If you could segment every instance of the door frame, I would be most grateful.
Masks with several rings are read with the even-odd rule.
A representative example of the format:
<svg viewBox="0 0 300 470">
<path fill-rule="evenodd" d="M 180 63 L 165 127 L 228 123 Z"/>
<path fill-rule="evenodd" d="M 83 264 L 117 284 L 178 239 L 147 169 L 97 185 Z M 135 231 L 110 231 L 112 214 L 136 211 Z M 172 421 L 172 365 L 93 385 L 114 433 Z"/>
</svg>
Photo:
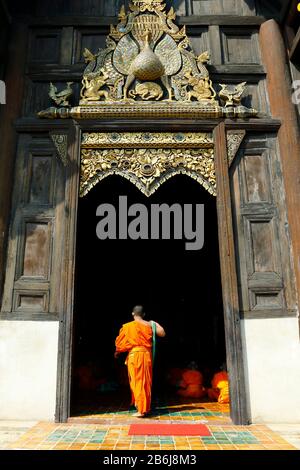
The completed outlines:
<svg viewBox="0 0 300 470">
<path fill-rule="evenodd" d="M 80 159 L 81 137 L 82 131 L 98 132 L 133 131 L 198 132 L 213 132 L 215 148 L 215 161 L 217 185 L 217 205 L 220 259 L 224 315 L 227 365 L 229 374 L 231 403 L 230 407 L 233 424 L 242 425 L 250 424 L 250 416 L 246 391 L 245 375 L 239 303 L 232 211 L 225 122 L 216 120 L 206 121 L 194 121 L 174 120 L 160 122 L 148 121 L 114 121 L 110 122 L 88 121 L 73 121 L 73 125 L 70 129 L 68 151 L 69 164 L 66 170 L 66 191 L 65 195 L 66 215 L 66 223 L 64 261 L 64 308 L 60 315 L 58 355 L 56 414 L 56 422 L 66 422 L 70 416 L 73 339 L 73 315 L 74 301 L 77 217 L 80 176 Z M 240 125 L 239 129 L 246 128 Z"/>
</svg>

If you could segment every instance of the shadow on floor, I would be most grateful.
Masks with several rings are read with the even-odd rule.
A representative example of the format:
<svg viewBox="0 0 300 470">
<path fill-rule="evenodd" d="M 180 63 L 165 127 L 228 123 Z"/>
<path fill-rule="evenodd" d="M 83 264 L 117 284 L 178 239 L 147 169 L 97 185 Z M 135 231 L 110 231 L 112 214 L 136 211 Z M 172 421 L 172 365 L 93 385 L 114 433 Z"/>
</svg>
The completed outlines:
<svg viewBox="0 0 300 470">
<path fill-rule="evenodd" d="M 105 393 L 81 394 L 81 396 L 77 397 L 76 404 L 72 409 L 71 418 L 104 417 L 119 417 L 126 415 L 129 417 L 136 412 L 136 408 L 130 405 L 130 397 L 125 389 L 124 391 Z M 151 414 L 149 414 L 149 418 L 154 417 L 165 416 L 176 417 L 176 415 L 189 417 L 198 416 L 228 416 L 228 406 L 222 408 L 218 403 L 212 403 L 207 400 L 193 399 L 189 399 L 180 397 L 173 395 L 156 397 L 153 401 Z"/>
</svg>

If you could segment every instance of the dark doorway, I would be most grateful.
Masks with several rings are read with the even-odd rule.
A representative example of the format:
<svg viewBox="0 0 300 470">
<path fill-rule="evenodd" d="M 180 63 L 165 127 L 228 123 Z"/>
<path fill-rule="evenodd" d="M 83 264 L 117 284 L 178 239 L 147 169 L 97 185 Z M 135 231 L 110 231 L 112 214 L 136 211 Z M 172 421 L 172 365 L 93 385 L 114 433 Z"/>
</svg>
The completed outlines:
<svg viewBox="0 0 300 470">
<path fill-rule="evenodd" d="M 119 176 L 110 177 L 100 183 L 84 198 L 79 201 L 75 295 L 71 416 L 94 411 L 103 403 L 111 407 L 113 402 L 117 407 L 118 399 L 129 403 L 129 396 L 124 357 L 117 361 L 113 358 L 115 338 L 122 324 L 131 321 L 132 307 L 137 304 L 144 305 L 148 318 L 156 320 L 166 328 L 167 337 L 159 341 L 155 374 L 155 396 L 159 397 L 167 394 L 166 378 L 171 367 L 183 368 L 193 360 L 204 374 L 206 385 L 209 385 L 212 375 L 226 361 L 221 279 L 220 274 L 216 199 L 189 177 L 181 175 L 175 177 L 164 183 L 154 195 L 148 198 L 129 182 Z M 185 251 L 185 242 L 180 240 L 110 240 L 100 241 L 96 236 L 96 226 L 99 219 L 96 215 L 96 208 L 103 203 L 109 203 L 118 208 L 119 195 L 127 195 L 128 205 L 139 203 L 149 206 L 153 204 L 205 204 L 205 241 L 203 249 L 196 251 Z"/>
</svg>

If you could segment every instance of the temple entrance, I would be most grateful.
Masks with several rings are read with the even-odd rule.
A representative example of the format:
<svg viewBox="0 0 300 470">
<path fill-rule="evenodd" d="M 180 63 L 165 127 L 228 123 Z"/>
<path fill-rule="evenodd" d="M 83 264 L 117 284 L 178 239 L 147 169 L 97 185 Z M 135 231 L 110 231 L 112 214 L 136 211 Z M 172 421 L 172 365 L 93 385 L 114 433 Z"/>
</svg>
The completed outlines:
<svg viewBox="0 0 300 470">
<path fill-rule="evenodd" d="M 213 374 L 226 366 L 225 340 L 219 255 L 216 198 L 212 196 L 199 184 L 187 176 L 179 175 L 166 182 L 148 199 L 133 184 L 118 176 L 106 178 L 79 201 L 74 323 L 71 416 L 87 416 L 129 411 L 130 396 L 124 357 L 114 360 L 114 342 L 122 324 L 131 321 L 131 313 L 133 305 L 142 304 L 145 308 L 148 319 L 154 319 L 164 326 L 167 337 L 158 341 L 155 368 L 154 393 L 154 403 L 181 403 L 184 399 L 177 394 L 178 386 L 171 380 L 175 370 L 182 370 L 194 366 L 203 373 L 204 387 L 209 387 Z M 185 240 L 99 240 L 96 235 L 96 226 L 99 220 L 96 216 L 96 209 L 100 204 L 108 203 L 118 208 L 120 194 L 127 197 L 128 205 L 139 203 L 150 209 L 151 204 L 205 204 L 205 236 L 203 249 L 195 251 L 185 250 Z"/>
</svg>

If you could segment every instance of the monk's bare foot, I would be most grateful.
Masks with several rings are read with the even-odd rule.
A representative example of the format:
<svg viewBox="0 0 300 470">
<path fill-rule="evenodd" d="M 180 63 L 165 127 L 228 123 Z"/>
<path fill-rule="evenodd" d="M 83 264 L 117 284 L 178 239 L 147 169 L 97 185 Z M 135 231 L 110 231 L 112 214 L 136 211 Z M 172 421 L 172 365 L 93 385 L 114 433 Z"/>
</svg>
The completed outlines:
<svg viewBox="0 0 300 470">
<path fill-rule="evenodd" d="M 146 415 L 139 412 L 135 413 L 133 416 L 138 418 L 142 418 Z"/>
</svg>

